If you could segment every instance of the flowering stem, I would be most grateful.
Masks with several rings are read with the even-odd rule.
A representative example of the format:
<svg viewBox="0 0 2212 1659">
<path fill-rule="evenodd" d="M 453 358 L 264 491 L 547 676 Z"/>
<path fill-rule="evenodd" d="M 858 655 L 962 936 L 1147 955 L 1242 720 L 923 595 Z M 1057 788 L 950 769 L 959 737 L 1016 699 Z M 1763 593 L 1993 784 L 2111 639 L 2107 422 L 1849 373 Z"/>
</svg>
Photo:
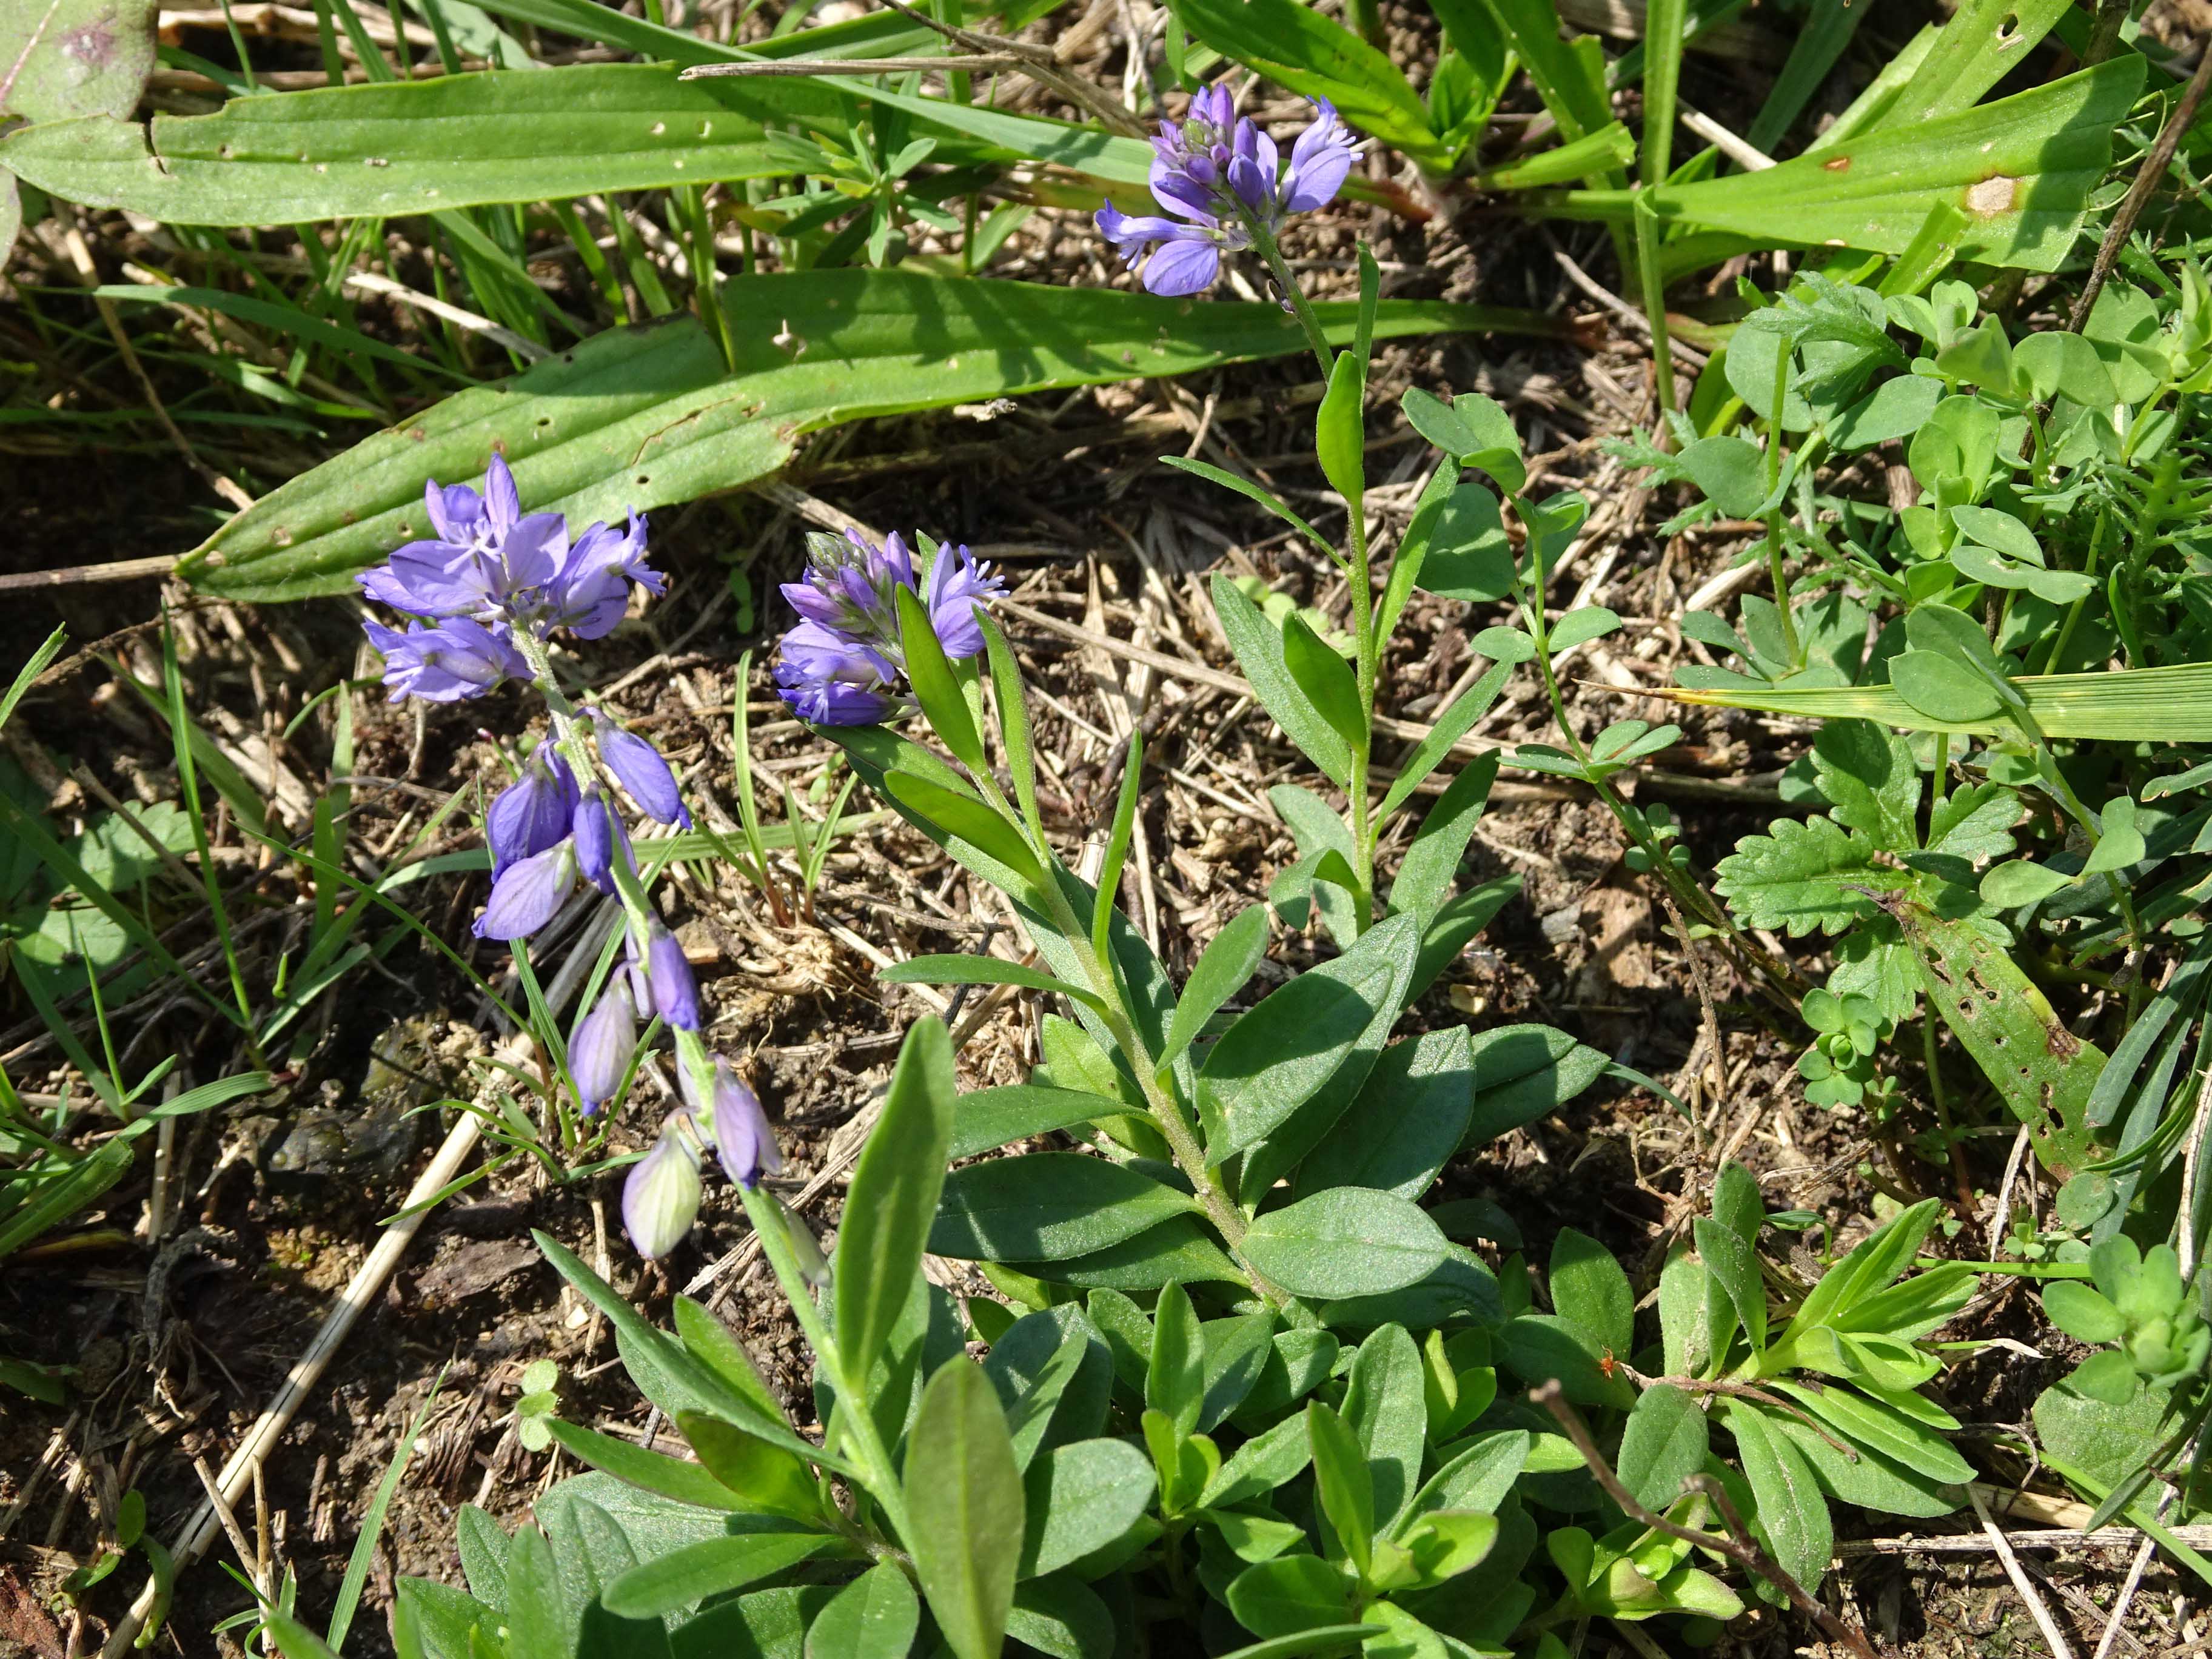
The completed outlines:
<svg viewBox="0 0 2212 1659">
<path fill-rule="evenodd" d="M 869 1408 L 864 1378 L 852 1376 L 843 1354 L 825 1326 L 789 1240 L 781 1207 L 771 1195 L 757 1186 L 740 1186 L 740 1197 L 767 1259 L 810 1345 L 830 1373 L 837 1399 L 833 1429 L 848 1443 L 864 1472 L 861 1484 L 877 1503 L 902 1545 L 912 1547 L 913 1534 L 900 1481 Z M 833 1425 L 824 1425 L 825 1437 L 830 1437 Z"/>
<path fill-rule="evenodd" d="M 1175 1163 L 1190 1180 L 1200 1203 L 1233 1253 L 1240 1246 L 1248 1227 L 1234 1198 L 1224 1184 L 1218 1167 L 1208 1164 L 1196 1131 L 1178 1101 L 1159 1084 L 1155 1060 L 1128 1014 L 1120 984 L 1109 964 L 1092 948 L 1091 934 L 1063 891 L 1048 878 L 1042 893 L 1054 924 L 1075 953 L 1083 973 L 1104 1005 L 1103 1017 L 1109 1033 L 1128 1061 L 1152 1115 L 1170 1146 Z M 1023 822 L 988 771 L 975 774 L 980 789 L 994 809 L 1019 830 Z M 1255 1291 L 1270 1302 L 1280 1303 L 1281 1294 L 1247 1266 L 1245 1270 Z M 1048 848 L 1038 848 L 1048 873 L 1058 868 Z"/>
<path fill-rule="evenodd" d="M 1324 383 L 1328 380 L 1334 371 L 1334 356 L 1311 305 L 1291 272 L 1274 237 L 1263 227 L 1253 222 L 1250 227 L 1255 246 L 1268 267 L 1287 307 L 1292 312 L 1302 326 L 1317 361 Z"/>
<path fill-rule="evenodd" d="M 1363 502 L 1349 501 L 1347 535 L 1351 554 L 1348 574 L 1355 653 L 1355 673 L 1362 736 L 1352 747 L 1349 792 L 1358 892 L 1355 896 L 1358 926 L 1364 933 L 1374 912 L 1374 830 L 1370 823 L 1369 775 L 1371 760 L 1373 714 L 1380 642 L 1374 638 L 1371 559 L 1364 527 Z"/>
<path fill-rule="evenodd" d="M 526 629 L 516 629 L 512 638 L 532 670 L 533 679 L 546 704 L 556 749 L 579 781 L 598 779 L 599 769 L 574 707 L 558 684 L 545 642 Z M 641 951 L 654 918 L 648 897 L 627 858 L 618 854 L 611 860 L 611 873 L 633 937 Z M 680 1066 L 691 1083 L 694 1099 L 710 1102 L 714 1097 L 713 1058 L 699 1033 L 672 1027 Z"/>
</svg>

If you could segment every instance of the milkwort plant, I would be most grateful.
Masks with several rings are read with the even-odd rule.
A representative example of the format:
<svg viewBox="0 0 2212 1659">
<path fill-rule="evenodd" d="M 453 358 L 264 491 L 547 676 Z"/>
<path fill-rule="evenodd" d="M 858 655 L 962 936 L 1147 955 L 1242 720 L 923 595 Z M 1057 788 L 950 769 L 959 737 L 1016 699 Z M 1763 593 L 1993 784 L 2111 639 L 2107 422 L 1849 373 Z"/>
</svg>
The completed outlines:
<svg viewBox="0 0 2212 1659">
<path fill-rule="evenodd" d="M 472 1510 L 460 1523 L 469 1590 L 407 1583 L 399 1626 L 432 1656 L 594 1628 L 617 1642 L 790 1648 L 817 1656 L 998 1655 L 1008 1641 L 1076 1659 L 1178 1643 L 1247 1654 L 1530 1652 L 1557 1659 L 1585 1621 L 1669 1620 L 1696 1638 L 1744 1610 L 1742 1587 L 1806 1607 L 1830 1555 L 1827 1495 L 1913 1515 L 1948 1512 L 1972 1471 L 1944 1437 L 1955 1422 L 1917 1392 L 1939 1365 L 1918 1344 L 1972 1289 L 1964 1267 L 1909 1275 L 1936 1206 L 1906 1211 L 1773 1307 L 1758 1254 L 1767 1218 L 1753 1178 L 1733 1166 L 1661 1282 L 1658 1341 L 1637 1333 L 1636 1289 L 1609 1251 L 1570 1228 L 1552 1246 L 1545 1311 L 1511 1220 L 1485 1203 L 1425 1204 L 1447 1160 L 1553 1109 L 1604 1073 L 1606 1057 L 1545 1026 L 1448 1027 L 1392 1042 L 1399 1018 L 1513 889 L 1457 884 L 1495 759 L 1462 768 L 1428 810 L 1387 888 L 1376 874 L 1376 824 L 1406 805 L 1474 717 L 1456 708 L 1372 810 L 1367 799 L 1374 657 L 1420 573 L 1443 584 L 1505 553 L 1454 466 L 1387 577 L 1382 612 L 1357 615 L 1349 665 L 1292 612 L 1278 625 L 1232 586 L 1224 623 L 1271 713 L 1348 800 L 1348 825 L 1313 794 L 1283 810 L 1325 848 L 1273 903 L 1291 922 L 1320 914 L 1342 952 L 1239 1010 L 1272 933 L 1266 903 L 1233 918 L 1177 986 L 1115 902 L 1142 786 L 1142 740 L 1133 744 L 1095 885 L 1071 872 L 1039 813 L 1025 691 L 986 569 L 930 538 L 817 538 L 775 673 L 779 687 L 902 816 L 1016 907 L 1042 965 L 975 956 L 921 957 L 885 971 L 890 981 L 1008 984 L 1064 1000 L 1042 1023 L 1043 1060 L 1025 1083 L 958 1096 L 945 1026 L 914 1026 L 849 1188 L 833 1259 L 756 1191 L 745 1198 L 766 1258 L 813 1349 L 819 1444 L 804 1437 L 719 1320 L 682 1297 L 665 1334 L 550 1238 L 545 1253 L 616 1323 L 630 1374 L 690 1443 L 687 1462 L 554 1419 L 546 1431 L 594 1471 L 556 1486 L 511 1537 Z M 1317 444 L 1332 479 L 1355 505 L 1366 331 L 1331 368 Z M 1496 476 L 1521 465 L 1504 412 L 1467 400 L 1436 424 Z M 974 1262 L 1005 1299 L 957 1302 L 921 1274 L 923 1253 Z M 1535 643 L 1499 640 L 1478 711 Z M 1054 1134 L 1063 1148 L 960 1161 Z M 1465 1241 L 1486 1238 L 1510 1252 L 1498 1269 Z M 1359 528 L 1346 569 L 1368 574 Z"/>
<path fill-rule="evenodd" d="M 494 455 L 482 489 L 430 483 L 424 499 L 433 535 L 404 545 L 359 580 L 365 594 L 408 619 L 403 629 L 368 622 L 392 698 L 448 702 L 481 696 L 509 679 L 530 682 L 545 703 L 550 731 L 484 815 L 494 879 L 475 934 L 524 947 L 583 884 L 614 898 L 623 911 L 623 963 L 605 980 L 567 1042 L 564 1072 L 582 1115 L 591 1118 L 624 1091 L 640 1056 L 639 1019 L 672 1031 L 683 1106 L 668 1116 L 653 1148 L 629 1170 L 622 1200 L 623 1225 L 642 1255 L 659 1255 L 690 1230 L 702 1199 L 701 1152 L 715 1148 L 729 1176 L 750 1194 L 780 1163 L 773 1133 L 750 1088 L 704 1042 L 698 989 L 680 944 L 650 905 L 619 804 L 621 794 L 659 823 L 690 828 L 691 820 L 666 759 L 595 706 L 578 708 L 558 684 L 550 651 L 556 630 L 599 639 L 621 622 L 635 589 L 659 595 L 665 582 L 646 561 L 647 522 L 634 514 L 622 530 L 596 522 L 571 541 L 561 514 L 525 513 L 506 460 Z"/>
</svg>

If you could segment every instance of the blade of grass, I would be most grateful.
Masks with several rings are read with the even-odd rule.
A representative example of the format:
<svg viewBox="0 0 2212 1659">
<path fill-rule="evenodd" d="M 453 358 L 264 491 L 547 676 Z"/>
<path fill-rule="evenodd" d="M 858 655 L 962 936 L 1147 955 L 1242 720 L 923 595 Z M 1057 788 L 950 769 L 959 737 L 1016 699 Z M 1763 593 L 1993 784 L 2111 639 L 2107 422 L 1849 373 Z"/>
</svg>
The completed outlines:
<svg viewBox="0 0 2212 1659">
<path fill-rule="evenodd" d="M 251 1004 L 208 837 L 193 752 L 188 734 L 193 725 L 187 712 L 173 630 L 166 623 L 161 631 L 163 670 L 169 707 L 173 747 L 186 820 L 190 827 L 214 927 L 225 961 L 241 1026 L 246 1034 L 249 1052 L 257 1067 L 263 1061 L 258 1042 L 252 1034 Z"/>
</svg>

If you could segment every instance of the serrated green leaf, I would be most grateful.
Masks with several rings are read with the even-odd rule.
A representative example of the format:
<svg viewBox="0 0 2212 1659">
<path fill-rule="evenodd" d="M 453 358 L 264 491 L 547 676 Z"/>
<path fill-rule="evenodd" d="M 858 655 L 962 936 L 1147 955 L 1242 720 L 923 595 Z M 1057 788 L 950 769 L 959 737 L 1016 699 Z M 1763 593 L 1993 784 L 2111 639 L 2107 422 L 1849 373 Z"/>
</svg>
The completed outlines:
<svg viewBox="0 0 2212 1659">
<path fill-rule="evenodd" d="M 1781 930 L 1795 939 L 1816 932 L 1832 935 L 1877 912 L 1874 901 L 1850 889 L 1862 885 L 1878 890 L 1898 884 L 1898 874 L 1873 862 L 1874 843 L 1865 836 L 1850 834 L 1828 817 L 1802 820 L 1779 819 L 1771 823 L 1770 835 L 1747 836 L 1716 868 L 1714 885 L 1745 926 Z"/>
</svg>

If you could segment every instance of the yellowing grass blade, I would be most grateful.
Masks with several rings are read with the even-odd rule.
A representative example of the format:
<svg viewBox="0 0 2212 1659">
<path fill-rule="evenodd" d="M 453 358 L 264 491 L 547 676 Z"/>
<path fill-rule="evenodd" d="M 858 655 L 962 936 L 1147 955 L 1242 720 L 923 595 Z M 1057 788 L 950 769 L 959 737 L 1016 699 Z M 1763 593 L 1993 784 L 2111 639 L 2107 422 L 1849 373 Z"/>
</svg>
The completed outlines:
<svg viewBox="0 0 2212 1659">
<path fill-rule="evenodd" d="M 2014 679 L 2012 683 L 2026 696 L 2031 713 L 2045 734 L 2053 738 L 2181 743 L 2212 743 L 2212 663 Z M 2002 719 L 1957 723 L 1939 721 L 1915 709 L 1892 687 L 1795 690 L 1664 689 L 1650 694 L 1682 703 L 1736 708 L 1811 719 L 1862 718 L 1905 730 L 1989 733 L 2006 729 Z"/>
</svg>

